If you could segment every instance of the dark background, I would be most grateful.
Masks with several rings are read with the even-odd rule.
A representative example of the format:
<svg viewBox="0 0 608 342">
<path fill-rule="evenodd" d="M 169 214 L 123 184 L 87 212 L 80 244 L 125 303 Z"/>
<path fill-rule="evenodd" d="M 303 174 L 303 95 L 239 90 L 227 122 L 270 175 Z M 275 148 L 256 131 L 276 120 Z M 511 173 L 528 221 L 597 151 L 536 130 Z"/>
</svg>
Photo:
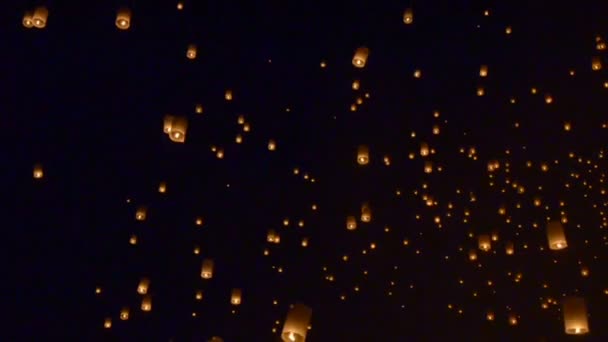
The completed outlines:
<svg viewBox="0 0 608 342">
<path fill-rule="evenodd" d="M 408 1 L 354 1 L 341 3 L 292 1 L 185 1 L 184 11 L 176 11 L 176 1 L 48 2 L 49 18 L 46 29 L 26 29 L 20 24 L 23 13 L 39 4 L 32 0 L 6 5 L 2 24 L 2 130 L 5 141 L 4 160 L 6 264 L 7 341 L 65 338 L 69 340 L 202 341 L 216 334 L 226 341 L 268 341 L 276 339 L 290 303 L 301 301 L 314 309 L 310 341 L 505 340 L 566 340 L 558 304 L 542 310 L 542 300 L 577 293 L 588 300 L 592 340 L 608 338 L 605 322 L 608 312 L 605 230 L 600 228 L 606 197 L 600 193 L 606 162 L 597 155 L 606 146 L 605 71 L 591 72 L 590 57 L 606 55 L 595 49 L 595 35 L 607 35 L 606 2 L 490 1 L 419 1 L 414 4 L 414 25 L 403 25 L 402 15 Z M 558 201 L 567 202 L 569 249 L 548 253 L 543 223 L 547 215 L 559 219 Z M 494 254 L 480 255 L 481 269 L 467 260 L 467 253 L 477 242 L 466 236 L 495 230 L 502 236 Z M 162 117 L 168 113 L 188 116 L 189 126 L 186 144 L 173 144 L 162 132 Z M 486 162 L 492 158 L 504 162 L 496 182 L 509 178 L 526 185 L 526 194 L 488 186 Z M 426 176 L 420 157 L 409 161 L 408 152 L 417 152 L 421 141 L 427 141 L 438 152 L 430 158 L 445 169 Z M 374 219 L 351 233 L 345 230 L 346 215 L 358 215 L 363 201 L 370 201 Z M 142 276 L 150 277 L 154 311 L 143 315 L 136 286 Z M 133 10 L 131 30 L 121 32 L 113 25 L 117 8 L 125 4 Z M 350 62 L 355 48 L 364 45 L 371 50 L 365 69 L 355 69 Z M 370 145 L 372 163 L 364 168 L 355 164 L 357 145 Z M 202 281 L 199 267 L 205 256 L 216 260 L 214 279 Z M 440 205 L 429 209 L 413 192 L 424 184 Z M 243 288 L 243 304 L 231 314 L 230 290 Z M 137 205 L 148 205 L 148 219 L 143 223 L 133 220 Z M 355 112 L 349 112 L 350 103 L 367 91 L 371 97 Z M 268 228 L 281 232 L 281 245 L 265 243 Z M 507 257 L 500 242 L 514 240 L 517 254 Z M 478 161 L 467 159 L 458 149 L 476 146 Z M 243 134 L 236 122 L 242 113 L 253 129 Z M 117 318 L 122 306 L 131 307 L 131 319 L 124 323 Z M 514 220 L 509 225 L 496 211 L 503 203 Z M 44 179 L 32 180 L 33 164 L 43 164 Z M 198 44 L 198 58 L 186 60 L 186 46 Z M 530 205 L 535 194 L 551 207 L 546 211 Z M 593 161 L 589 166 L 566 157 L 570 151 Z M 510 309 L 520 317 L 518 326 L 510 326 L 506 319 Z M 216 159 L 209 146 L 224 147 L 225 159 Z M 579 276 L 579 261 L 592 270 L 589 278 Z M 489 78 L 478 78 L 479 65 L 489 65 Z M 537 170 L 540 161 L 552 163 L 548 174 Z M 277 152 L 266 150 L 268 138 L 278 141 Z M 523 280 L 517 285 L 507 273 L 522 272 Z M 465 207 L 471 212 L 471 224 L 461 223 Z M 234 101 L 224 101 L 224 89 L 233 89 Z M 167 194 L 157 193 L 158 182 L 167 181 Z M 104 317 L 113 317 L 113 329 L 103 329 Z M 486 97 L 476 97 L 476 86 L 485 85 Z M 433 216 L 442 215 L 443 229 L 436 229 Z M 359 93 L 350 88 L 354 78 L 362 81 Z M 440 136 L 430 134 L 433 123 L 442 126 Z M 194 301 L 195 290 L 204 290 L 204 301 Z M 193 113 L 196 102 L 204 105 L 204 115 Z M 566 119 L 574 124 L 571 133 L 561 129 Z M 206 219 L 203 228 L 193 225 L 197 215 Z M 494 322 L 485 321 L 487 309 L 497 314 Z M 554 104 L 545 105 L 543 94 L 552 93 Z M 299 247 L 303 236 L 310 237 L 309 248 Z M 128 244 L 131 234 L 138 234 L 138 246 Z M 236 146 L 234 136 L 241 132 L 245 143 Z M 382 164 L 383 155 L 391 155 L 391 167 Z M 465 311 L 460 315 L 446 306 L 450 303 Z M 411 77 L 416 68 L 422 69 L 422 79 Z M 315 178 L 315 184 L 301 178 L 305 172 Z M 452 217 L 446 217 L 448 201 L 453 204 Z M 469 191 L 476 193 L 477 202 L 469 203 Z M 201 247 L 201 255 L 192 255 L 194 244 Z M 282 219 L 290 218 L 290 227 L 282 227 Z M 529 95 L 535 85 L 540 95 Z M 370 253 L 371 241 L 379 247 Z M 583 180 L 594 186 L 585 190 Z"/>
</svg>

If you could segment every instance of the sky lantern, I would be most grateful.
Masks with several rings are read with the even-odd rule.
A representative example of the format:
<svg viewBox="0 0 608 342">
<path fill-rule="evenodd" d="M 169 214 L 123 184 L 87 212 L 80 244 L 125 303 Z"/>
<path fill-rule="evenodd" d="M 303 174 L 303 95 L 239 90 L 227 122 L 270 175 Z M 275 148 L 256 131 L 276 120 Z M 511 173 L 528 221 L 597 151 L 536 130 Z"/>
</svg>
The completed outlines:
<svg viewBox="0 0 608 342">
<path fill-rule="evenodd" d="M 551 221 L 547 224 L 546 231 L 548 240 L 549 248 L 552 250 L 560 250 L 568 247 L 565 233 L 563 225 L 560 221 L 555 220 Z"/>
<path fill-rule="evenodd" d="M 195 113 L 198 114 L 203 114 L 203 111 L 204 109 L 202 104 L 196 104 L 195 107 Z"/>
<path fill-rule="evenodd" d="M 482 65 L 480 66 L 479 75 L 481 77 L 487 77 L 488 73 L 488 69 L 487 65 Z"/>
<path fill-rule="evenodd" d="M 135 216 L 136 220 L 139 221 L 143 221 L 146 219 L 147 213 L 147 208 L 144 206 L 139 206 L 136 211 Z"/>
<path fill-rule="evenodd" d="M 267 242 L 276 244 L 280 243 L 280 237 L 274 230 L 270 229 L 267 234 Z"/>
<path fill-rule="evenodd" d="M 123 307 L 120 312 L 119 319 L 125 321 L 129 319 L 129 308 L 127 307 Z"/>
<path fill-rule="evenodd" d="M 162 181 L 159 184 L 158 188 L 158 192 L 161 193 L 165 193 L 166 191 L 166 186 L 167 188 L 166 182 Z"/>
<path fill-rule="evenodd" d="M 566 334 L 573 335 L 580 335 L 589 333 L 589 329 L 586 304 L 584 298 L 578 297 L 565 297 L 562 302 L 562 308 L 565 332 Z"/>
<path fill-rule="evenodd" d="M 369 56 L 369 49 L 366 47 L 359 47 L 355 52 L 352 61 L 353 66 L 357 68 L 364 68 L 366 64 L 368 56 Z"/>
<path fill-rule="evenodd" d="M 214 261 L 211 259 L 204 259 L 202 264 L 201 273 L 201 277 L 204 279 L 210 279 L 213 277 Z"/>
<path fill-rule="evenodd" d="M 302 304 L 299 303 L 292 306 L 288 312 L 283 327 L 281 335 L 282 341 L 287 342 L 306 342 L 306 337 L 312 314 L 312 309 Z"/>
<path fill-rule="evenodd" d="M 184 143 L 186 138 L 186 134 L 188 126 L 188 121 L 186 117 L 166 115 L 163 122 L 163 132 L 169 135 L 170 140 L 174 142 L 180 143 Z"/>
<path fill-rule="evenodd" d="M 33 16 L 33 12 L 29 11 L 26 11 L 22 19 L 22 23 L 25 28 L 30 28 L 34 27 Z"/>
<path fill-rule="evenodd" d="M 137 293 L 141 295 L 145 295 L 148 293 L 150 282 L 148 278 L 142 278 L 139 283 L 137 289 Z"/>
<path fill-rule="evenodd" d="M 424 166 L 424 173 L 429 174 L 433 172 L 433 163 L 430 161 L 425 161 Z"/>
<path fill-rule="evenodd" d="M 367 165 L 369 162 L 369 148 L 365 145 L 361 145 L 358 147 L 357 154 L 357 163 L 360 165 Z"/>
<path fill-rule="evenodd" d="M 478 248 L 481 250 L 486 252 L 490 250 L 491 246 L 491 239 L 490 235 L 486 234 L 480 234 L 478 237 Z"/>
<path fill-rule="evenodd" d="M 412 8 L 408 8 L 404 10 L 403 18 L 403 22 L 406 24 L 412 24 L 414 20 L 414 15 L 413 10 Z"/>
<path fill-rule="evenodd" d="M 509 241 L 505 243 L 505 253 L 508 255 L 513 255 L 514 253 L 514 243 Z"/>
<path fill-rule="evenodd" d="M 269 140 L 267 147 L 269 151 L 275 151 L 276 149 L 276 144 L 275 140 L 271 139 L 272 140 Z"/>
<path fill-rule="evenodd" d="M 232 101 L 233 97 L 233 93 L 232 90 L 229 89 L 225 90 L 225 92 L 224 97 L 226 101 Z"/>
<path fill-rule="evenodd" d="M 43 169 L 41 164 L 35 164 L 33 170 L 33 178 L 36 179 L 42 179 L 44 175 Z"/>
<path fill-rule="evenodd" d="M 186 54 L 187 58 L 192 60 L 196 58 L 197 54 L 197 48 L 195 44 L 190 44 L 187 49 L 187 53 Z"/>
<path fill-rule="evenodd" d="M 131 22 L 131 12 L 128 8 L 124 7 L 118 10 L 115 23 L 117 28 L 121 30 L 127 30 L 130 28 Z"/>
<path fill-rule="evenodd" d="M 152 309 L 152 300 L 151 296 L 147 295 L 142 298 L 141 306 L 140 307 L 142 311 L 146 312 L 150 312 Z"/>
<path fill-rule="evenodd" d="M 371 221 L 371 217 L 372 213 L 371 214 L 371 209 L 368 202 L 366 202 L 362 204 L 361 209 L 361 218 L 360 218 L 362 222 L 366 222 L 367 223 Z"/>
<path fill-rule="evenodd" d="M 232 290 L 231 297 L 231 301 L 230 299 L 231 304 L 236 306 L 241 304 L 242 300 L 242 290 L 237 288 L 236 288 Z"/>
<path fill-rule="evenodd" d="M 602 63 L 600 57 L 596 57 L 598 56 L 594 57 L 593 57 L 591 62 L 592 70 L 594 71 L 598 71 L 602 69 Z"/>
<path fill-rule="evenodd" d="M 352 89 L 355 90 L 359 90 L 360 88 L 360 81 L 358 80 L 354 80 L 352 84 Z"/>
<path fill-rule="evenodd" d="M 352 230 L 356 229 L 357 226 L 357 222 L 355 217 L 353 216 L 348 216 L 346 220 L 346 227 L 348 230 Z"/>
<path fill-rule="evenodd" d="M 473 249 L 469 250 L 469 252 L 468 257 L 470 261 L 473 261 L 477 260 L 477 251 L 474 249 Z"/>
<path fill-rule="evenodd" d="M 109 318 L 105 318 L 104 323 L 104 328 L 109 329 L 112 327 L 112 319 L 108 317 Z"/>
<path fill-rule="evenodd" d="M 426 143 L 422 142 L 420 145 L 420 155 L 423 157 L 425 157 L 429 155 L 430 151 L 429 145 Z"/>
<path fill-rule="evenodd" d="M 47 8 L 43 6 L 39 6 L 35 8 L 35 9 L 32 16 L 33 24 L 34 27 L 38 28 L 42 28 L 46 27 L 47 22 L 49 13 Z"/>
</svg>

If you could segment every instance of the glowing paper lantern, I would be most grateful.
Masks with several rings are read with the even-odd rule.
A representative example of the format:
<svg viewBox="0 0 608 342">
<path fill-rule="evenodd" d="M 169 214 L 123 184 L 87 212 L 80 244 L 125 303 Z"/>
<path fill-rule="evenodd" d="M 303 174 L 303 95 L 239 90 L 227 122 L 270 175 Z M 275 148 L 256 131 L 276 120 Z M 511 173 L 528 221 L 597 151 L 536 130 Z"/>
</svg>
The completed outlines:
<svg viewBox="0 0 608 342">
<path fill-rule="evenodd" d="M 491 237 L 487 234 L 482 234 L 478 236 L 478 248 L 483 251 L 489 251 L 491 247 Z"/>
<path fill-rule="evenodd" d="M 48 19 L 48 15 L 49 13 L 47 8 L 43 6 L 38 6 L 40 7 L 36 7 L 33 13 L 32 18 L 33 22 L 33 26 L 37 28 L 44 28 L 46 25 Z"/>
<path fill-rule="evenodd" d="M 406 8 L 403 15 L 403 22 L 406 24 L 412 24 L 414 19 L 414 17 L 413 10 L 410 8 Z"/>
<path fill-rule="evenodd" d="M 174 142 L 181 143 L 185 142 L 188 125 L 187 117 L 178 117 L 169 115 L 165 115 L 163 123 L 163 132 L 169 135 L 170 140 Z"/>
<path fill-rule="evenodd" d="M 506 242 L 505 247 L 505 251 L 507 255 L 513 255 L 514 253 L 514 246 L 513 242 Z"/>
<path fill-rule="evenodd" d="M 284 342 L 305 342 L 308 329 L 312 314 L 312 309 L 302 304 L 298 303 L 291 307 L 288 313 L 282 330 L 281 337 Z"/>
<path fill-rule="evenodd" d="M 195 44 L 190 44 L 187 49 L 187 51 L 186 55 L 188 59 L 195 59 L 197 54 L 197 48 Z"/>
<path fill-rule="evenodd" d="M 161 193 L 165 193 L 166 191 L 166 182 L 163 181 L 159 183 L 158 192 Z"/>
<path fill-rule="evenodd" d="M 105 318 L 104 323 L 104 328 L 109 329 L 112 327 L 112 319 L 110 318 Z"/>
<path fill-rule="evenodd" d="M 22 21 L 23 26 L 26 28 L 30 28 L 34 27 L 33 17 L 33 13 L 30 11 L 26 11 L 24 14 Z"/>
<path fill-rule="evenodd" d="M 562 307 L 565 331 L 566 334 L 577 335 L 585 334 L 589 333 L 589 329 L 586 304 L 584 298 L 578 297 L 565 297 L 562 302 Z"/>
<path fill-rule="evenodd" d="M 151 296 L 144 296 L 142 299 L 141 306 L 141 310 L 145 312 L 148 312 L 152 310 L 152 300 Z"/>
<path fill-rule="evenodd" d="M 346 227 L 348 230 L 352 230 L 356 229 L 357 226 L 357 222 L 355 217 L 353 216 L 348 216 L 346 220 Z"/>
<path fill-rule="evenodd" d="M 129 319 L 129 308 L 125 307 L 121 309 L 120 316 L 120 320 L 121 320 L 125 321 Z"/>
<path fill-rule="evenodd" d="M 130 28 L 131 18 L 131 12 L 128 8 L 124 7 L 118 10 L 115 23 L 116 27 L 121 30 L 126 30 Z"/>
<path fill-rule="evenodd" d="M 602 63 L 600 57 L 593 57 L 592 60 L 591 64 L 592 68 L 593 71 L 597 71 L 602 69 Z"/>
<path fill-rule="evenodd" d="M 488 69 L 487 65 L 482 65 L 480 66 L 479 75 L 481 77 L 487 77 L 488 73 Z"/>
<path fill-rule="evenodd" d="M 423 143 L 420 144 L 420 155 L 424 157 L 429 155 L 430 150 L 428 144 L 423 142 Z"/>
<path fill-rule="evenodd" d="M 213 277 L 214 261 L 211 259 L 204 259 L 202 264 L 201 273 L 201 277 L 204 279 L 210 279 Z"/>
<path fill-rule="evenodd" d="M 352 61 L 353 66 L 357 67 L 358 68 L 364 68 L 368 57 L 369 55 L 369 49 L 365 47 L 359 47 L 355 52 Z"/>
<path fill-rule="evenodd" d="M 145 206 L 141 206 L 136 210 L 135 217 L 137 221 L 143 221 L 146 219 L 147 213 L 147 209 Z"/>
<path fill-rule="evenodd" d="M 361 145 L 358 147 L 357 156 L 357 163 L 360 165 L 367 165 L 369 162 L 369 148 L 365 145 Z"/>
<path fill-rule="evenodd" d="M 549 247 L 552 250 L 560 250 L 568 247 L 567 242 L 563 226 L 560 221 L 555 220 L 548 223 L 547 226 L 547 235 Z"/>
<path fill-rule="evenodd" d="M 369 203 L 363 203 L 361 207 L 361 221 L 367 223 L 371 221 L 371 209 L 369 205 Z"/>
<path fill-rule="evenodd" d="M 224 96 L 226 101 L 231 101 L 233 98 L 233 94 L 232 90 L 228 89 L 227 91 L 226 89 Z"/>
<path fill-rule="evenodd" d="M 230 301 L 232 305 L 240 305 L 242 301 L 242 293 L 241 289 L 235 289 L 237 288 L 233 289 L 231 295 L 231 299 Z"/>
<path fill-rule="evenodd" d="M 145 278 L 142 278 L 139 283 L 137 289 L 137 293 L 141 295 L 144 295 L 148 293 L 149 286 L 150 282 L 149 279 Z"/>
<path fill-rule="evenodd" d="M 33 170 L 33 178 L 35 179 L 39 179 L 43 178 L 44 174 L 42 166 L 39 164 L 35 164 Z"/>
<path fill-rule="evenodd" d="M 269 151 L 273 151 L 276 150 L 276 143 L 273 139 L 269 140 L 268 145 L 268 147 L 267 145 Z"/>
</svg>

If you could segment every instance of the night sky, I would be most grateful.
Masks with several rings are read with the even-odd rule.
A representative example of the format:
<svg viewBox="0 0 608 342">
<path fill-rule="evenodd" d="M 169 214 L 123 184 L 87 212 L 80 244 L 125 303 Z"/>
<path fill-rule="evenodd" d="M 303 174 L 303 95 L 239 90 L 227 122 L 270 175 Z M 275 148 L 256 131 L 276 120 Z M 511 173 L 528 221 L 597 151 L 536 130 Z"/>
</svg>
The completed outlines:
<svg viewBox="0 0 608 342">
<path fill-rule="evenodd" d="M 215 335 L 226 341 L 279 341 L 289 305 L 301 302 L 313 310 L 306 341 L 531 341 L 608 340 L 608 202 L 606 97 L 608 93 L 608 3 L 598 0 L 578 2 L 520 1 L 353 1 L 341 3 L 308 1 L 125 1 L 27 1 L 6 8 L 2 24 L 2 111 L 4 191 L 5 278 L 5 341 L 53 340 L 86 341 L 206 341 Z M 573 337 L 564 332 L 564 298 L 585 298 L 589 333 Z M 175 142 L 163 132 L 165 115 L 188 118 L 185 143 Z M 43 4 L 49 10 L 45 28 L 25 28 L 23 15 Z M 550 250 L 547 223 L 561 222 L 568 248 Z M 137 284 L 148 278 L 152 310 L 143 313 Z M 120 7 L 131 9 L 130 27 L 124 31 L 115 24 Z M 370 49 L 364 67 L 356 67 L 353 58 L 361 46 Z M 201 279 L 203 259 L 214 260 L 213 278 Z M 369 148 L 369 162 L 361 166 L 358 153 L 360 146 Z M 242 289 L 241 305 L 231 304 L 232 289 Z M 362 222 L 362 209 L 368 204 L 372 221 Z M 145 221 L 135 220 L 140 206 L 147 208 Z M 198 48 L 194 59 L 186 57 L 191 43 Z M 268 242 L 271 229 L 281 238 L 279 243 Z M 356 219 L 356 229 L 346 229 L 349 215 Z M 407 8 L 413 12 L 413 23 L 403 21 Z M 129 308 L 129 320 L 120 320 L 122 308 Z M 486 237 L 491 241 L 488 251 L 479 242 Z"/>
</svg>

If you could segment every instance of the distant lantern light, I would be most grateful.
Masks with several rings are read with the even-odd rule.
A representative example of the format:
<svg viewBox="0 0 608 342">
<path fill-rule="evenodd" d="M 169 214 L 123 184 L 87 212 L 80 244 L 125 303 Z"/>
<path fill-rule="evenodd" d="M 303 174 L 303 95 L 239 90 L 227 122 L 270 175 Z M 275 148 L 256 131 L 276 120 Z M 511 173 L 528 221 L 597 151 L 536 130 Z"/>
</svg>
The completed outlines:
<svg viewBox="0 0 608 342">
<path fill-rule="evenodd" d="M 546 104 L 550 104 L 553 103 L 553 98 L 550 94 L 546 94 L 545 97 L 545 102 Z"/>
<path fill-rule="evenodd" d="M 472 249 L 469 252 L 468 256 L 470 261 L 474 261 L 477 260 L 477 254 L 476 250 Z"/>
<path fill-rule="evenodd" d="M 433 163 L 430 161 L 426 161 L 424 164 L 424 173 L 429 174 L 431 174 L 433 171 Z"/>
<path fill-rule="evenodd" d="M 355 230 L 357 227 L 357 222 L 355 216 L 348 216 L 346 220 L 346 226 L 347 230 Z"/>
<path fill-rule="evenodd" d="M 487 77 L 488 73 L 488 69 L 487 65 L 482 65 L 480 66 L 479 75 L 481 77 Z"/>
<path fill-rule="evenodd" d="M 414 78 L 421 78 L 421 70 L 417 69 L 416 69 L 413 74 Z"/>
<path fill-rule="evenodd" d="M 231 297 L 231 301 L 230 299 L 231 304 L 236 306 L 241 304 L 242 300 L 242 293 L 241 289 L 236 288 L 232 290 Z"/>
<path fill-rule="evenodd" d="M 188 59 L 195 59 L 197 55 L 197 48 L 195 44 L 190 44 L 187 49 L 187 51 L 186 55 Z"/>
<path fill-rule="evenodd" d="M 126 30 L 130 28 L 131 22 L 131 12 L 128 8 L 124 7 L 118 10 L 115 23 L 118 29 L 122 30 Z"/>
<path fill-rule="evenodd" d="M 165 193 L 166 191 L 166 182 L 163 181 L 159 183 L 158 190 L 159 193 Z"/>
<path fill-rule="evenodd" d="M 237 134 L 235 138 L 235 141 L 237 144 L 241 144 L 243 139 L 241 134 Z"/>
<path fill-rule="evenodd" d="M 302 304 L 298 303 L 291 307 L 288 313 L 284 323 L 281 335 L 282 342 L 305 342 L 312 314 L 312 309 Z"/>
<path fill-rule="evenodd" d="M 177 10 L 183 10 L 184 6 L 183 2 L 179 1 L 177 4 Z"/>
<path fill-rule="evenodd" d="M 233 99 L 233 94 L 232 90 L 228 89 L 225 92 L 224 97 L 226 101 L 232 101 Z"/>
<path fill-rule="evenodd" d="M 105 318 L 104 323 L 104 328 L 106 329 L 110 329 L 112 326 L 112 319 L 110 318 Z"/>
<path fill-rule="evenodd" d="M 41 164 L 35 164 L 33 168 L 33 178 L 36 179 L 42 179 L 44 175 L 44 172 Z"/>
<path fill-rule="evenodd" d="M 151 296 L 147 295 L 142 298 L 141 307 L 140 307 L 142 311 L 146 312 L 150 312 L 152 309 L 152 300 Z"/>
<path fill-rule="evenodd" d="M 145 295 L 148 293 L 150 282 L 148 278 L 142 278 L 139 283 L 137 289 L 137 293 L 141 295 Z"/>
<path fill-rule="evenodd" d="M 129 308 L 127 307 L 123 307 L 120 312 L 120 316 L 119 314 L 120 320 L 121 320 L 125 321 L 129 319 Z"/>
<path fill-rule="evenodd" d="M 365 145 L 361 145 L 358 147 L 357 156 L 357 163 L 360 165 L 367 165 L 369 162 L 369 148 Z"/>
<path fill-rule="evenodd" d="M 33 17 L 33 13 L 30 11 L 26 11 L 22 19 L 22 23 L 25 28 L 30 28 L 34 27 Z"/>
<path fill-rule="evenodd" d="M 477 86 L 477 96 L 481 96 L 480 97 L 485 95 L 485 91 L 484 87 L 479 86 L 478 88 Z"/>
<path fill-rule="evenodd" d="M 213 276 L 214 263 L 212 259 L 204 259 L 202 264 L 201 273 L 201 277 L 204 279 L 211 279 Z"/>
<path fill-rule="evenodd" d="M 486 252 L 490 250 L 491 248 L 491 239 L 490 235 L 486 234 L 482 234 L 478 236 L 478 248 L 481 250 Z"/>
<path fill-rule="evenodd" d="M 584 298 L 578 297 L 565 297 L 562 302 L 562 307 L 565 333 L 571 335 L 580 335 L 589 333 L 589 329 L 586 304 Z"/>
<path fill-rule="evenodd" d="M 420 144 L 420 155 L 423 157 L 425 157 L 429 155 L 430 151 L 429 145 L 428 144 L 423 142 L 423 143 Z"/>
<path fill-rule="evenodd" d="M 188 125 L 188 121 L 186 117 L 179 117 L 168 115 L 167 114 L 164 118 L 163 132 L 169 135 L 170 140 L 177 143 L 184 143 L 186 138 L 187 131 Z"/>
<path fill-rule="evenodd" d="M 507 255 L 513 255 L 514 253 L 514 243 L 512 242 L 506 242 L 505 245 L 505 251 Z"/>
<path fill-rule="evenodd" d="M 201 104 L 197 104 L 195 107 L 195 113 L 198 114 L 203 114 L 203 106 Z"/>
<path fill-rule="evenodd" d="M 352 61 L 353 66 L 357 68 L 364 68 L 366 64 L 368 56 L 369 56 L 369 49 L 366 47 L 359 47 L 355 52 Z"/>
<path fill-rule="evenodd" d="M 546 231 L 548 240 L 549 248 L 552 250 L 560 250 L 568 247 L 566 237 L 562 223 L 556 220 L 555 221 L 551 221 L 547 224 Z"/>
<path fill-rule="evenodd" d="M 45 28 L 48 20 L 48 15 L 49 13 L 47 8 L 43 6 L 38 6 L 40 7 L 36 7 L 33 13 L 32 18 L 33 22 L 33 26 L 37 28 Z"/>
<path fill-rule="evenodd" d="M 591 64 L 592 68 L 593 71 L 597 71 L 602 69 L 602 63 L 600 57 L 596 57 L 598 56 L 594 57 L 593 56 Z"/>
<path fill-rule="evenodd" d="M 371 222 L 372 212 L 368 202 L 364 203 L 363 203 L 361 207 L 361 221 L 367 223 Z"/>
<path fill-rule="evenodd" d="M 138 221 L 145 221 L 147 216 L 147 208 L 144 206 L 139 206 L 136 211 L 135 215 L 135 219 Z"/>
<path fill-rule="evenodd" d="M 267 147 L 269 151 L 275 151 L 276 149 L 276 144 L 275 140 L 271 140 L 273 139 L 269 140 Z"/>
<path fill-rule="evenodd" d="M 414 20 L 414 14 L 412 8 L 408 8 L 404 10 L 403 18 L 403 22 L 406 24 L 412 24 Z"/>
<path fill-rule="evenodd" d="M 352 89 L 355 90 L 359 90 L 360 88 L 360 81 L 358 80 L 354 80 L 352 84 Z"/>
</svg>

